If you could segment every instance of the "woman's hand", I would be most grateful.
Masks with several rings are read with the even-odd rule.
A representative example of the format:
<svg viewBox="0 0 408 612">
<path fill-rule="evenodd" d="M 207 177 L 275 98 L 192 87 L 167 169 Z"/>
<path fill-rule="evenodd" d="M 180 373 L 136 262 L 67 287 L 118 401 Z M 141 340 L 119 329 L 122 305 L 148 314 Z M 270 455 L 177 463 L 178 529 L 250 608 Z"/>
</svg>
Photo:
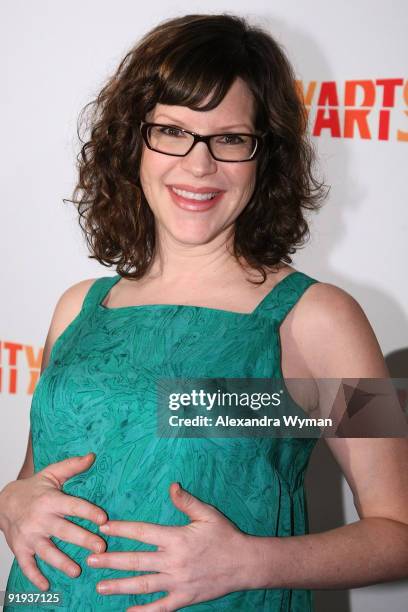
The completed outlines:
<svg viewBox="0 0 408 612">
<path fill-rule="evenodd" d="M 0 527 L 25 576 L 39 588 L 45 590 L 49 588 L 49 582 L 40 571 L 35 561 L 34 554 L 43 560 L 71 577 L 77 577 L 81 572 L 80 566 L 55 546 L 49 537 L 54 536 L 60 539 L 97 552 L 105 550 L 106 542 L 100 537 L 66 519 L 64 515 L 80 517 L 100 525 L 106 521 L 108 517 L 102 509 L 83 499 L 65 493 L 60 489 L 66 480 L 90 468 L 95 456 L 92 452 L 82 457 L 73 457 L 51 464 L 31 477 L 9 482 L 0 493 Z"/>
<path fill-rule="evenodd" d="M 101 532 L 108 535 L 129 538 L 158 546 L 158 551 L 132 552 L 108 552 L 88 557 L 88 565 L 97 568 L 112 568 L 121 570 L 158 572 L 134 577 L 101 581 L 96 588 L 102 594 L 133 594 L 165 591 L 169 594 L 149 604 L 129 607 L 126 612 L 170 612 L 189 605 L 219 597 L 231 592 L 242 589 L 247 579 L 244 566 L 248 561 L 247 536 L 214 507 L 201 501 L 174 483 L 170 487 L 171 500 L 177 508 L 189 516 L 192 522 L 183 526 L 165 526 L 144 522 L 122 521 L 109 521 L 100 527 Z"/>
</svg>

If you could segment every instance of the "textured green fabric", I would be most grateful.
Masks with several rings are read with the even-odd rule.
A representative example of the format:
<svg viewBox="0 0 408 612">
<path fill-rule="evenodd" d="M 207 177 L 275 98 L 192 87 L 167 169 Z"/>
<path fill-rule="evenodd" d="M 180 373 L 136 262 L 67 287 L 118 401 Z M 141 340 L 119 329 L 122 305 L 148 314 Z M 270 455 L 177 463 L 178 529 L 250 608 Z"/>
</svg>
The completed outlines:
<svg viewBox="0 0 408 612">
<path fill-rule="evenodd" d="M 179 481 L 189 492 L 219 509 L 244 532 L 260 536 L 290 536 L 308 533 L 308 523 L 304 484 L 304 473 L 317 438 L 159 438 L 156 434 L 156 381 L 161 377 L 242 378 L 282 378 L 279 327 L 286 315 L 310 285 L 319 281 L 297 270 L 280 281 L 250 315 L 205 307 L 156 304 L 109 309 L 101 304 L 120 276 L 106 276 L 95 281 L 88 292 L 81 311 L 54 344 L 48 366 L 40 378 L 33 395 L 31 408 L 34 466 L 36 472 L 53 462 L 92 451 L 96 453 L 96 460 L 89 470 L 68 480 L 63 491 L 84 498 L 104 508 L 110 519 L 147 521 L 167 525 L 186 525 L 190 520 L 173 506 L 168 494 L 169 483 Z M 100 579 L 131 576 L 135 573 L 116 570 L 88 568 L 86 558 L 91 552 L 53 537 L 54 542 L 83 567 L 81 575 L 73 580 L 36 557 L 38 565 L 50 582 L 52 592 L 61 592 L 65 601 L 63 607 L 25 606 L 25 610 L 66 610 L 78 612 L 101 610 L 123 611 L 129 606 L 151 602 L 165 594 L 133 595 L 99 595 L 94 588 Z M 214 600 L 182 608 L 199 612 L 226 610 L 241 611 L 308 612 L 312 610 L 312 592 L 308 590 L 270 589 L 235 592 Z M 23 574 L 14 558 L 7 586 L 9 592 L 39 592 Z M 155 546 L 127 539 L 106 536 L 109 550 L 156 550 Z M 86 520 L 70 517 L 75 522 L 97 533 L 97 527 Z M 21 610 L 8 605 L 7 610 Z"/>
</svg>

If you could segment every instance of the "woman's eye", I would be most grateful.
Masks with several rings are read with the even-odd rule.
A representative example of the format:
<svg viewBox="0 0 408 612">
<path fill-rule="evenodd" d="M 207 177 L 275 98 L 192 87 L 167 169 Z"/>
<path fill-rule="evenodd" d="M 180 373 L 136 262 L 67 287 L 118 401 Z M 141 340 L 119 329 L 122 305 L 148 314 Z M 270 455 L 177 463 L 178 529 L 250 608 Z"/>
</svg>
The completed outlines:
<svg viewBox="0 0 408 612">
<path fill-rule="evenodd" d="M 163 135 L 178 137 L 183 135 L 183 131 L 179 129 L 174 127 L 163 127 L 159 130 Z"/>
<path fill-rule="evenodd" d="M 222 144 L 241 144 L 245 141 L 243 139 L 240 135 L 228 134 L 227 134 L 223 136 L 222 135 L 221 140 Z"/>
</svg>

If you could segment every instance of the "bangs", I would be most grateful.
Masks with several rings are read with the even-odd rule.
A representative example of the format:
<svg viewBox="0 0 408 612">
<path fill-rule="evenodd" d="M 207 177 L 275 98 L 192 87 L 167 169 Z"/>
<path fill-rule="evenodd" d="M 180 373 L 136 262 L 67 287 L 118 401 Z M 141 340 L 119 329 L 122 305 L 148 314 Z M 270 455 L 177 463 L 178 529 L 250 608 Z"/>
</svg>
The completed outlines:
<svg viewBox="0 0 408 612">
<path fill-rule="evenodd" d="M 156 101 L 162 104 L 186 106 L 194 110 L 206 111 L 215 108 L 222 100 L 227 93 L 236 78 L 245 74 L 245 55 L 242 49 L 238 48 L 236 37 L 228 41 L 228 37 L 215 36 L 213 32 L 211 36 L 205 37 L 201 34 L 198 41 L 191 39 L 183 44 L 178 44 L 175 49 L 171 43 L 166 49 L 165 58 L 159 66 L 156 76 L 158 86 L 156 90 Z M 207 104 L 202 103 L 208 98 Z"/>
</svg>

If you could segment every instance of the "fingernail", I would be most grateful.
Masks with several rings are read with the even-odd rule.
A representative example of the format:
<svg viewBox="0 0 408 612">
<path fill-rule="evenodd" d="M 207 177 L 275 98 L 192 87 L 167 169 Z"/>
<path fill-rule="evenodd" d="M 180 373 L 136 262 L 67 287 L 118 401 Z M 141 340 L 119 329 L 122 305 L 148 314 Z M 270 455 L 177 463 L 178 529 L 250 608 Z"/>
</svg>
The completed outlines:
<svg viewBox="0 0 408 612">
<path fill-rule="evenodd" d="M 99 561 L 97 557 L 91 556 L 90 555 L 87 559 L 87 563 L 90 565 L 97 565 L 98 561 Z"/>
<path fill-rule="evenodd" d="M 101 584 L 103 583 L 99 584 L 98 583 L 97 588 L 98 592 L 102 593 L 106 593 L 109 592 L 109 586 L 106 584 Z"/>
<path fill-rule="evenodd" d="M 100 525 L 99 528 L 101 530 L 107 532 L 110 530 L 110 525 L 106 524 L 102 524 L 104 525 Z"/>
<path fill-rule="evenodd" d="M 95 542 L 92 547 L 94 548 L 94 552 L 99 553 L 104 551 L 104 544 L 103 544 L 100 542 Z"/>
</svg>

